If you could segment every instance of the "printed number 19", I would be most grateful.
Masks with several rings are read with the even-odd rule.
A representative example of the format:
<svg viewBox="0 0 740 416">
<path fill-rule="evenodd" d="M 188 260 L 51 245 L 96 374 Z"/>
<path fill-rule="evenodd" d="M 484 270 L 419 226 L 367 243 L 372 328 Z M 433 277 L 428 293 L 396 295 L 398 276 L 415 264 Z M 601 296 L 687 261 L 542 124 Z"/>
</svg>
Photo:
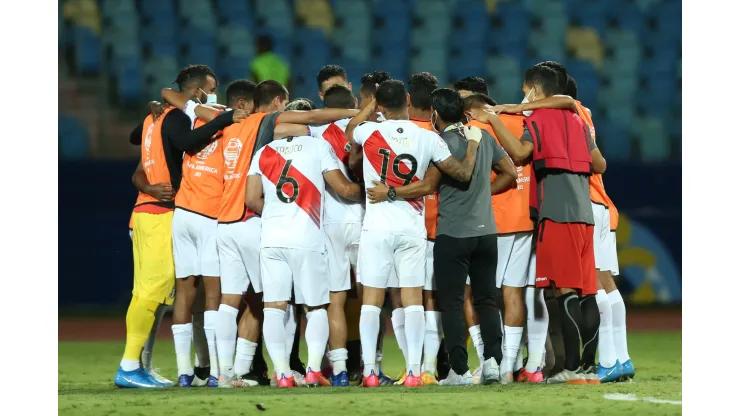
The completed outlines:
<svg viewBox="0 0 740 416">
<path fill-rule="evenodd" d="M 380 181 L 386 184 L 388 169 L 390 164 L 392 167 L 392 172 L 395 177 L 403 181 L 403 185 L 407 185 L 412 182 L 418 167 L 418 162 L 411 154 L 401 154 L 396 156 L 391 165 L 390 160 L 391 152 L 389 149 L 380 148 L 378 151 L 383 157 L 380 175 Z M 411 166 L 409 172 L 405 173 L 400 171 L 400 166 L 403 161 L 408 161 Z"/>
</svg>

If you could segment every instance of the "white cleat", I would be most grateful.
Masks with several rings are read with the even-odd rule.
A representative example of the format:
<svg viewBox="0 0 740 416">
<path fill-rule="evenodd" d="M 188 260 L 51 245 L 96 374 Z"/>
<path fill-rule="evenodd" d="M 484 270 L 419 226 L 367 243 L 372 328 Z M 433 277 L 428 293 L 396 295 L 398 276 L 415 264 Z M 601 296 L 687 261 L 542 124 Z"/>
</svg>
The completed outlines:
<svg viewBox="0 0 740 416">
<path fill-rule="evenodd" d="M 500 372 L 498 364 L 493 357 L 486 360 L 483 364 L 482 369 L 479 381 L 479 384 L 486 385 L 495 384 L 499 382 Z"/>
<path fill-rule="evenodd" d="M 583 374 L 579 374 L 578 372 L 564 369 L 560 372 L 546 379 L 546 384 L 588 384 Z"/>
<path fill-rule="evenodd" d="M 192 383 L 192 387 L 203 387 L 207 385 L 207 379 L 202 379 L 196 374 L 193 379 Z"/>
<path fill-rule="evenodd" d="M 478 383 L 479 385 L 481 375 L 482 373 L 482 367 L 478 367 L 472 372 L 473 384 L 477 385 Z"/>
<path fill-rule="evenodd" d="M 149 372 L 149 373 L 155 380 L 164 385 L 164 387 L 172 387 L 174 386 L 174 382 L 162 376 L 158 373 L 159 369 L 158 368 L 154 368 L 147 371 Z"/>
<path fill-rule="evenodd" d="M 306 386 L 306 380 L 305 376 L 298 372 L 294 370 L 293 371 L 293 375 L 294 381 L 296 386 L 301 387 Z"/>
<path fill-rule="evenodd" d="M 452 386 L 473 385 L 473 375 L 468 370 L 465 374 L 461 375 L 456 374 L 454 370 L 450 369 L 448 377 L 440 381 L 439 380 L 439 385 L 446 386 Z"/>
<path fill-rule="evenodd" d="M 239 384 L 238 381 L 240 380 L 239 377 L 234 374 L 234 375 L 229 376 L 221 375 L 218 380 L 218 388 L 227 388 L 242 387 L 234 384 Z M 197 380 L 197 375 L 196 378 Z"/>
</svg>

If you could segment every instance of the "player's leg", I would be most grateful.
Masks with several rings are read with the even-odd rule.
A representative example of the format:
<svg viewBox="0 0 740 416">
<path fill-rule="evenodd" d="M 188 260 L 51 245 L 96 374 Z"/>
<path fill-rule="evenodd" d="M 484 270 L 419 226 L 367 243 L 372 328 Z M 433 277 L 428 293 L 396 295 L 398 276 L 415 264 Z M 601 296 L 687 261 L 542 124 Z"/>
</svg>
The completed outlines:
<svg viewBox="0 0 740 416">
<path fill-rule="evenodd" d="M 465 283 L 468 272 L 468 260 L 470 251 L 468 239 L 459 239 L 443 235 L 438 235 L 434 247 L 434 273 L 436 277 L 437 291 L 437 305 L 442 314 L 442 323 L 445 333 L 445 342 L 449 351 L 449 357 L 451 368 L 447 378 L 440 381 L 440 385 L 469 385 L 474 383 L 468 367 L 465 328 L 465 323 L 461 320 L 465 289 Z"/>
<path fill-rule="evenodd" d="M 474 380 L 477 383 L 484 360 L 483 356 L 484 346 L 483 339 L 481 335 L 479 321 L 473 303 L 473 298 L 469 275 L 466 279 L 463 308 L 463 313 L 470 340 L 474 347 L 479 361 L 478 367 L 472 373 Z"/>
<path fill-rule="evenodd" d="M 525 301 L 527 312 L 527 341 L 528 359 L 525 367 L 519 374 L 518 381 L 525 382 L 539 383 L 544 380 L 544 376 L 542 366 L 545 361 L 547 340 L 548 336 L 549 315 L 544 295 L 544 289 L 539 289 L 535 287 L 536 264 L 536 254 L 534 248 L 533 234 L 529 234 L 529 263 L 527 267 L 526 275 Z"/>
<path fill-rule="evenodd" d="M 422 381 L 425 385 L 430 384 L 439 384 L 434 374 L 437 367 L 437 358 L 439 351 L 442 338 L 441 312 L 438 311 L 436 305 L 436 287 L 434 279 L 433 266 L 433 252 L 434 242 L 426 241 L 426 271 L 423 295 L 423 302 L 425 313 L 425 331 L 423 345 Z"/>
<path fill-rule="evenodd" d="M 165 387 L 156 380 L 141 367 L 140 357 L 155 320 L 155 313 L 161 304 L 171 304 L 174 288 L 174 264 L 172 250 L 172 212 L 163 214 L 134 213 L 133 217 L 134 279 L 134 287 L 132 299 L 126 317 L 126 344 L 122 360 L 114 382 L 118 387 L 149 388 Z"/>
<path fill-rule="evenodd" d="M 195 300 L 192 309 L 193 335 L 193 346 L 195 351 L 194 368 L 195 377 L 192 384 L 193 386 L 198 387 L 206 386 L 210 377 L 211 365 L 207 341 L 204 326 L 205 298 L 205 285 L 199 284 L 197 288 Z M 219 365 L 215 362 L 214 365 Z"/>
<path fill-rule="evenodd" d="M 200 263 L 200 272 L 205 291 L 204 328 L 208 350 L 210 366 L 209 384 L 216 387 L 219 377 L 219 368 L 215 333 L 218 320 L 218 311 L 221 295 L 219 258 L 217 244 L 218 232 L 216 220 L 202 217 L 199 232 L 198 256 Z"/>
<path fill-rule="evenodd" d="M 375 387 L 379 386 L 378 370 L 376 364 L 376 357 L 378 338 L 380 326 L 380 312 L 385 299 L 385 294 L 390 274 L 393 267 L 392 236 L 387 234 L 369 231 L 362 231 L 359 249 L 359 263 L 361 267 L 362 294 L 363 304 L 361 311 L 359 323 L 363 362 L 364 362 L 362 387 Z"/>
<path fill-rule="evenodd" d="M 624 302 L 620 292 L 615 284 L 614 277 L 619 275 L 619 269 L 617 253 L 616 235 L 616 231 L 610 231 L 605 242 L 606 245 L 605 250 L 607 254 L 607 269 L 611 273 L 604 273 L 600 275 L 600 281 L 606 293 L 611 308 L 612 318 L 612 330 L 617 359 L 623 379 L 631 379 L 635 373 L 635 369 L 632 363 L 628 350 L 626 327 L 626 311 Z"/>
<path fill-rule="evenodd" d="M 504 308 L 505 312 L 504 319 L 504 336 L 503 357 L 500 370 L 502 384 L 513 382 L 513 375 L 523 333 L 525 320 L 525 309 L 523 295 L 523 288 L 526 282 L 526 275 L 531 244 L 523 235 L 516 235 L 497 236 L 497 246 L 498 258 L 496 272 L 496 287 L 503 289 Z M 526 244 L 527 250 L 523 249 Z"/>
<path fill-rule="evenodd" d="M 588 384 L 600 384 L 596 362 L 596 352 L 598 344 L 598 331 L 600 323 L 600 315 L 596 299 L 596 295 L 598 287 L 597 270 L 595 262 L 594 243 L 593 244 L 594 235 L 593 226 L 590 225 L 585 227 L 589 234 L 584 236 L 584 252 L 581 257 L 580 262 L 582 270 L 583 282 L 581 293 L 580 302 L 584 326 L 580 330 L 582 343 L 581 362 L 581 370 Z"/>
<path fill-rule="evenodd" d="M 167 305 L 160 305 L 155 313 L 155 320 L 141 355 L 141 361 L 142 367 L 154 377 L 158 381 L 166 386 L 174 386 L 173 382 L 159 374 L 157 369 L 153 366 L 153 355 L 156 339 L 161 322 L 167 309 Z"/>
<path fill-rule="evenodd" d="M 292 292 L 293 277 L 288 261 L 285 257 L 283 250 L 276 248 L 262 248 L 260 252 L 260 264 L 263 290 L 264 312 L 263 333 L 264 341 L 273 364 L 274 371 L 277 375 L 279 388 L 292 388 L 295 383 L 290 365 L 286 344 L 285 316 Z"/>
<path fill-rule="evenodd" d="M 247 376 L 252 366 L 253 361 L 258 351 L 260 334 L 260 323 L 263 318 L 263 307 L 261 296 L 254 291 L 253 285 L 250 285 L 244 297 L 248 307 L 239 319 L 237 334 L 236 354 L 234 362 L 234 373 L 235 377 L 231 383 L 233 387 L 247 387 L 259 385 L 259 381 Z"/>
<path fill-rule="evenodd" d="M 301 331 L 300 331 L 302 320 L 305 315 L 305 311 L 300 305 L 294 304 L 289 304 L 286 316 L 286 330 L 287 337 L 286 344 L 289 349 L 290 365 L 296 379 L 297 385 L 302 385 L 301 381 L 305 376 L 305 366 L 300 358 Z"/>
<path fill-rule="evenodd" d="M 349 291 L 345 305 L 345 313 L 347 325 L 347 341 L 346 348 L 348 352 L 347 367 L 350 382 L 360 382 L 362 377 L 361 366 L 361 347 L 359 327 L 359 322 L 362 305 L 361 286 L 360 282 L 355 282 L 352 290 Z"/>
<path fill-rule="evenodd" d="M 402 236 L 395 236 L 396 241 L 393 259 L 398 275 L 402 301 L 405 317 L 405 331 L 408 350 L 408 355 L 406 363 L 407 374 L 404 384 L 408 387 L 415 387 L 423 385 L 421 378 L 421 365 L 426 326 L 423 302 L 423 289 L 426 279 L 426 254 L 427 250 L 426 239 Z M 433 355 L 436 357 L 436 350 Z"/>
</svg>

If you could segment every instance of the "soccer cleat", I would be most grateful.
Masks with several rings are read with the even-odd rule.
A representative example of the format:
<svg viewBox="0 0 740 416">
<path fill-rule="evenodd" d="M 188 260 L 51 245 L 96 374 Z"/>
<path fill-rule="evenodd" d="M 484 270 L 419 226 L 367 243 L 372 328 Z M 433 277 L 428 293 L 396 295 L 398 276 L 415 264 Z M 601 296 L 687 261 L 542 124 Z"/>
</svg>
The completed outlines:
<svg viewBox="0 0 740 416">
<path fill-rule="evenodd" d="M 482 367 L 477 367 L 472 373 L 473 384 L 479 384 L 482 371 Z"/>
<path fill-rule="evenodd" d="M 219 379 L 216 377 L 212 375 L 208 375 L 210 376 L 208 377 L 206 387 L 213 387 L 211 388 L 219 387 Z"/>
<path fill-rule="evenodd" d="M 586 380 L 583 374 L 578 373 L 577 371 L 568 370 L 564 370 L 546 379 L 546 384 L 587 384 Z"/>
<path fill-rule="evenodd" d="M 217 384 L 218 382 L 217 387 L 222 388 L 233 388 L 234 386 L 234 381 L 238 379 L 238 376 L 234 375 L 228 376 L 222 374 L 219 378 Z"/>
<path fill-rule="evenodd" d="M 332 383 L 328 379 L 324 377 L 321 371 L 314 371 L 310 368 L 308 368 L 306 374 L 305 381 L 305 385 L 309 387 L 332 386 Z"/>
<path fill-rule="evenodd" d="M 587 384 L 600 384 L 599 375 L 596 367 L 592 365 L 587 368 L 582 367 L 577 370 L 577 372 L 583 375 L 585 379 Z"/>
<path fill-rule="evenodd" d="M 336 375 L 332 374 L 330 378 L 331 382 L 331 385 L 335 387 L 345 387 L 350 385 L 350 382 L 349 377 L 347 371 L 343 371 Z"/>
<path fill-rule="evenodd" d="M 296 384 L 294 378 L 295 377 L 287 377 L 283 374 L 282 373 L 278 381 L 278 388 L 282 389 L 285 388 L 291 388 L 297 385 Z"/>
<path fill-rule="evenodd" d="M 148 372 L 152 378 L 165 387 L 172 387 L 174 386 L 174 382 L 160 375 L 158 372 L 159 369 L 150 369 Z"/>
<path fill-rule="evenodd" d="M 426 371 L 422 373 L 421 378 L 423 385 L 438 385 L 439 383 L 434 374 L 430 371 Z"/>
<path fill-rule="evenodd" d="M 357 370 L 351 370 L 348 372 L 349 376 L 349 380 L 351 384 L 355 385 L 359 385 L 362 381 L 363 375 L 362 377 L 362 372 Z"/>
<path fill-rule="evenodd" d="M 380 386 L 387 386 L 394 385 L 394 381 L 389 377 L 384 374 L 381 369 L 378 375 L 379 383 Z"/>
<path fill-rule="evenodd" d="M 407 374 L 405 368 L 398 376 L 395 383 L 393 384 L 398 385 L 404 385 L 405 379 Z"/>
<path fill-rule="evenodd" d="M 250 386 L 270 386 L 270 380 L 267 376 L 267 372 L 260 373 L 252 371 L 239 377 L 244 381 Z"/>
<path fill-rule="evenodd" d="M 179 376 L 177 386 L 180 387 L 193 387 L 192 383 L 195 377 L 194 375 L 190 375 L 184 374 Z"/>
<path fill-rule="evenodd" d="M 323 376 L 327 379 L 331 379 L 331 378 L 333 374 L 333 370 L 332 366 L 328 366 L 324 368 L 323 368 L 321 372 Z"/>
<path fill-rule="evenodd" d="M 297 387 L 302 387 L 306 385 L 306 378 L 304 374 L 299 371 L 293 370 L 292 372 L 294 383 Z"/>
<path fill-rule="evenodd" d="M 635 373 L 635 369 L 631 361 L 631 358 L 621 365 L 621 380 L 624 381 L 630 380 L 634 377 Z"/>
<path fill-rule="evenodd" d="M 210 367 L 194 367 L 194 374 L 195 376 L 192 383 L 192 387 L 202 387 L 207 385 L 210 374 Z"/>
<path fill-rule="evenodd" d="M 622 366 L 620 362 L 616 361 L 615 365 L 608 367 L 603 367 L 599 362 L 597 371 L 599 379 L 601 383 L 615 382 L 620 380 L 622 376 Z"/>
<path fill-rule="evenodd" d="M 516 379 L 517 382 L 526 383 L 541 383 L 545 380 L 542 372 L 539 367 L 535 372 L 529 372 L 524 368 L 522 368 L 519 373 Z"/>
<path fill-rule="evenodd" d="M 500 380 L 500 370 L 498 364 L 493 357 L 484 361 L 482 367 L 481 374 L 479 380 L 479 384 L 484 385 L 488 385 L 498 383 Z"/>
<path fill-rule="evenodd" d="M 420 387 L 424 385 L 421 376 L 414 376 L 410 370 L 404 381 L 404 385 L 407 387 Z"/>
<path fill-rule="evenodd" d="M 155 380 L 142 368 L 132 371 L 125 371 L 119 367 L 114 379 L 115 386 L 122 388 L 163 388 L 164 386 Z"/>
<path fill-rule="evenodd" d="M 447 378 L 440 380 L 439 385 L 444 386 L 451 386 L 472 385 L 474 384 L 473 379 L 473 375 L 468 370 L 464 375 L 459 375 L 451 368 Z"/>
<path fill-rule="evenodd" d="M 372 370 L 369 376 L 364 376 L 361 384 L 359 385 L 362 387 L 378 387 L 379 385 L 379 379 L 377 375 Z"/>
<path fill-rule="evenodd" d="M 499 381 L 500 384 L 509 384 L 514 382 L 514 379 L 513 372 L 506 372 L 500 374 Z"/>
</svg>

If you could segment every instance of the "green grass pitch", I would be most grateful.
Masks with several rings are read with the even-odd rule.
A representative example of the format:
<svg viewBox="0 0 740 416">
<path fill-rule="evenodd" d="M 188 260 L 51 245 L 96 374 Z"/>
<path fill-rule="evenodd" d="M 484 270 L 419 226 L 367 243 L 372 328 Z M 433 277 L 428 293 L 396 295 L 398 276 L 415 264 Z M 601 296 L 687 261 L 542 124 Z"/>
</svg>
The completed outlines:
<svg viewBox="0 0 740 416">
<path fill-rule="evenodd" d="M 113 377 L 123 350 L 123 342 L 59 342 L 59 366 L 58 403 L 60 415 L 200 415 L 248 415 L 261 414 L 306 416 L 315 415 L 441 415 L 515 414 L 520 415 L 627 415 L 631 414 L 680 415 L 683 406 L 643 401 L 618 401 L 604 399 L 607 393 L 634 394 L 638 399 L 681 400 L 682 377 L 681 372 L 681 332 L 667 333 L 629 333 L 630 355 L 637 368 L 637 375 L 633 383 L 575 386 L 524 385 L 452 387 L 427 387 L 411 389 L 396 386 L 373 389 L 362 389 L 358 387 L 279 390 L 267 387 L 240 389 L 174 388 L 154 391 L 116 389 L 113 385 Z M 177 376 L 173 342 L 160 341 L 155 348 L 155 364 L 166 377 L 175 380 Z M 384 370 L 393 377 L 404 368 L 401 355 L 392 336 L 385 339 Z M 477 365 L 475 354 L 471 354 L 471 368 Z M 266 410 L 257 410 L 257 404 L 261 404 Z M 305 344 L 301 350 L 305 363 Z"/>
</svg>

